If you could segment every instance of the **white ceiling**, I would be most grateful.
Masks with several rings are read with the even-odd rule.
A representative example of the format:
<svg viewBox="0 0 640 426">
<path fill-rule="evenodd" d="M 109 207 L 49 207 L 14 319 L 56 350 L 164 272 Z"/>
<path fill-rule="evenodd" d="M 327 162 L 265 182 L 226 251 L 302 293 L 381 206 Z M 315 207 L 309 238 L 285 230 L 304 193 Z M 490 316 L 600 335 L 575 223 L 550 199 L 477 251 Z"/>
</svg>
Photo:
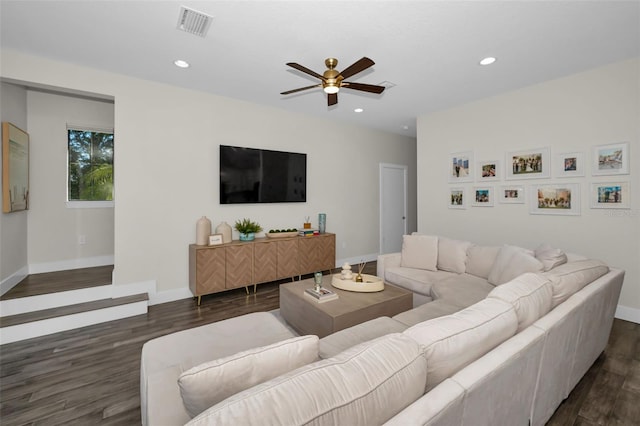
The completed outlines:
<svg viewBox="0 0 640 426">
<path fill-rule="evenodd" d="M 348 2 L 316 1 L 63 1 L 1 0 L 1 46 L 41 56 L 298 112 L 346 121 L 399 134 L 415 136 L 416 116 L 640 55 L 640 1 L 352 1 Z M 296 62 L 322 74 L 326 57 L 338 57 L 340 70 L 366 55 L 377 64 L 348 80 L 373 84 L 389 81 L 396 85 L 379 95 L 341 89 L 337 106 L 327 107 L 325 94 L 319 88 L 283 97 L 279 92 L 313 84 L 318 81 L 286 66 L 285 62 Z M 176 29 L 181 4 L 215 17 L 205 39 Z M 477 62 L 486 55 L 499 58 L 494 65 L 482 67 Z M 179 58 L 192 63 L 187 70 L 174 67 L 173 61 Z M 353 113 L 356 107 L 364 108 L 364 113 Z"/>
</svg>

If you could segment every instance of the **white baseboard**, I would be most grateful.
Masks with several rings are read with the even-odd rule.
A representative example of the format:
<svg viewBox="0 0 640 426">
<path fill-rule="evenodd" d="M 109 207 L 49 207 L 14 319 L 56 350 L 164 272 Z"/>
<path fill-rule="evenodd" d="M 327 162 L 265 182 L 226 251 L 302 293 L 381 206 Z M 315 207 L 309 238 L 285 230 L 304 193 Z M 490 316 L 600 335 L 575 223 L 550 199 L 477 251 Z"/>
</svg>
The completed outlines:
<svg viewBox="0 0 640 426">
<path fill-rule="evenodd" d="M 618 305 L 615 314 L 616 318 L 640 324 L 640 309 L 631 308 L 622 305 Z"/>
<path fill-rule="evenodd" d="M 149 305 L 153 305 L 171 302 L 184 299 L 193 298 L 194 296 L 191 292 L 188 287 L 186 288 L 182 288 L 158 292 L 153 294 L 149 293 Z"/>
<path fill-rule="evenodd" d="M 3 295 L 14 287 L 28 275 L 28 268 L 29 267 L 25 266 L 8 277 L 0 282 L 0 295 Z"/>
<path fill-rule="evenodd" d="M 60 261 L 42 263 L 32 264 L 29 265 L 29 274 L 43 273 L 76 269 L 101 266 L 110 265 L 114 264 L 114 255 L 109 255 L 107 256 L 101 256 L 82 258 L 72 259 Z"/>
</svg>

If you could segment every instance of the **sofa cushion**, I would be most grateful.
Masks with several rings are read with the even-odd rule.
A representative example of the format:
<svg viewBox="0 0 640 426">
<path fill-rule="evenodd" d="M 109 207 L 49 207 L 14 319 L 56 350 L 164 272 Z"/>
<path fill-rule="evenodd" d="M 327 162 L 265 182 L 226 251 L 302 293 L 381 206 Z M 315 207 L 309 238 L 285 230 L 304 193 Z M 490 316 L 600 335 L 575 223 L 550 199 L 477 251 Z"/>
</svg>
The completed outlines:
<svg viewBox="0 0 640 426">
<path fill-rule="evenodd" d="M 318 359 L 318 337 L 309 335 L 293 338 L 273 344 L 240 352 L 234 355 L 201 364 L 186 371 L 179 376 L 178 383 L 184 405 L 191 417 L 194 417 L 211 406 L 243 390 L 315 361 Z"/>
<path fill-rule="evenodd" d="M 467 254 L 466 273 L 482 278 L 487 279 L 496 260 L 498 254 L 500 250 L 500 246 L 482 246 L 472 245 L 468 250 Z"/>
<path fill-rule="evenodd" d="M 382 424 L 424 394 L 426 379 L 426 360 L 421 347 L 414 340 L 400 334 L 391 334 L 351 348 L 334 357 L 308 365 L 237 394 L 208 409 L 192 420 L 187 425 L 251 424 L 270 425 L 288 425 L 301 424 L 328 425 Z"/>
<path fill-rule="evenodd" d="M 419 269 L 424 269 L 433 271 L 437 271 L 438 249 L 438 238 L 434 236 L 422 235 L 404 235 L 401 254 L 401 266 Z"/>
<path fill-rule="evenodd" d="M 516 312 L 518 319 L 518 333 L 549 312 L 552 306 L 552 286 L 550 280 L 541 275 L 533 273 L 525 273 L 506 283 L 495 288 L 489 293 L 488 298 L 496 298 L 512 304 Z"/>
<path fill-rule="evenodd" d="M 553 268 L 567 262 L 567 256 L 561 249 L 554 248 L 547 244 L 542 244 L 534 250 L 534 254 L 537 259 L 542 262 L 544 267 L 543 271 L 548 271 Z"/>
<path fill-rule="evenodd" d="M 427 392 L 438 384 L 515 334 L 518 326 L 518 320 L 514 309 L 511 304 L 492 298 L 483 300 L 469 307 L 450 315 L 429 320 L 411 327 L 402 332 L 424 346 L 427 359 Z"/>
<path fill-rule="evenodd" d="M 487 282 L 487 280 L 468 274 L 461 274 L 441 280 L 435 283 L 432 287 L 431 292 L 434 299 L 442 299 L 446 300 L 450 303 L 457 306 L 462 309 L 472 305 L 484 299 L 495 287 Z"/>
<path fill-rule="evenodd" d="M 459 274 L 464 273 L 466 268 L 467 255 L 467 251 L 471 244 L 470 242 L 440 237 L 438 239 L 438 253 L 437 268 L 440 270 L 452 272 Z"/>
<path fill-rule="evenodd" d="M 501 247 L 495 262 L 488 277 L 489 284 L 498 285 L 503 284 L 524 273 L 529 272 L 541 272 L 543 268 L 543 264 L 534 257 L 533 251 L 515 246 L 505 245 Z"/>
<path fill-rule="evenodd" d="M 444 299 L 439 299 L 421 305 L 410 310 L 401 313 L 394 316 L 393 319 L 406 325 L 406 327 L 412 326 L 425 321 L 454 313 L 462 309 L 461 307 L 450 302 Z"/>
<path fill-rule="evenodd" d="M 408 326 L 400 322 L 385 316 L 383 316 L 365 322 L 333 333 L 319 340 L 319 356 L 323 359 L 329 358 L 338 354 L 343 351 L 356 345 L 388 334 L 399 333 L 405 330 Z"/>
<path fill-rule="evenodd" d="M 552 307 L 556 307 L 585 286 L 600 277 L 606 274 L 609 270 L 608 266 L 599 260 L 588 259 L 574 262 L 568 262 L 553 269 L 543 274 L 551 281 L 553 294 L 552 301 Z"/>
<path fill-rule="evenodd" d="M 385 270 L 385 281 L 419 294 L 431 297 L 431 288 L 433 284 L 438 281 L 451 276 L 456 276 L 453 273 L 444 271 L 431 271 L 413 268 L 397 267 L 391 267 Z"/>
</svg>

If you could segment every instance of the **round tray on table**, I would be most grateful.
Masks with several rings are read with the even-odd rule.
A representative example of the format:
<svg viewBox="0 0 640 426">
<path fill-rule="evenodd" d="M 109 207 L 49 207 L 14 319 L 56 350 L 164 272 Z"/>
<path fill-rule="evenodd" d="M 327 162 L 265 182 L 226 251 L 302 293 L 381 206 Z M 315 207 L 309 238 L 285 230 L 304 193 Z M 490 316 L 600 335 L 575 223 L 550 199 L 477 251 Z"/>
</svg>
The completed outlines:
<svg viewBox="0 0 640 426">
<path fill-rule="evenodd" d="M 332 286 L 339 289 L 356 292 L 378 292 L 384 290 L 384 283 L 382 279 L 374 275 L 362 274 L 363 282 L 357 282 L 355 281 L 357 274 L 355 274 L 351 280 L 343 280 L 340 274 L 335 274 L 332 278 Z"/>
</svg>

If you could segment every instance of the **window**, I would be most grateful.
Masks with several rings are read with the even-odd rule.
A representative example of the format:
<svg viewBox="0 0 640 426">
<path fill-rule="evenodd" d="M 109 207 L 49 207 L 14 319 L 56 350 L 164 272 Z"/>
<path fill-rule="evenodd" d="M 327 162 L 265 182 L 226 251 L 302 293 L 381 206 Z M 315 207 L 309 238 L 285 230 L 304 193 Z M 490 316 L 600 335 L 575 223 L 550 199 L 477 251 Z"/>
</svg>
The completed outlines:
<svg viewBox="0 0 640 426">
<path fill-rule="evenodd" d="M 114 140 L 113 131 L 68 128 L 68 201 L 113 201 L 113 156 Z"/>
</svg>

